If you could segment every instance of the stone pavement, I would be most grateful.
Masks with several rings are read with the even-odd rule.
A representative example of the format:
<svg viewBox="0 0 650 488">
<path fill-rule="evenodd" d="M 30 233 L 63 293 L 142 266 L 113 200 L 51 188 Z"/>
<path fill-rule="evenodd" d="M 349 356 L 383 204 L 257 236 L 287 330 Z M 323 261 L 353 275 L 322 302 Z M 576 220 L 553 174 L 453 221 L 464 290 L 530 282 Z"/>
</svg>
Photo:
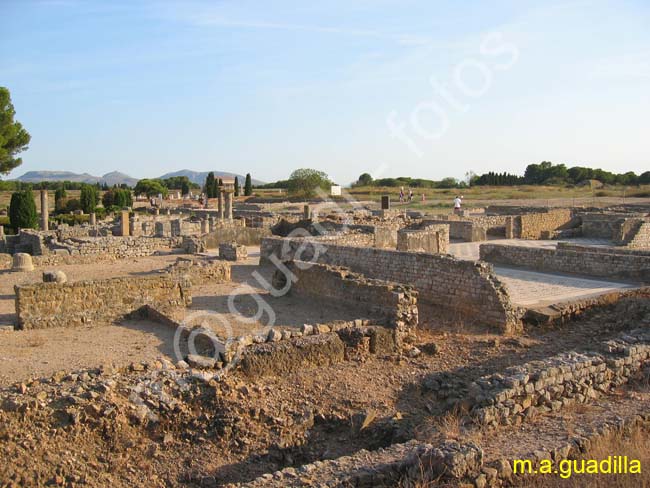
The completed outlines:
<svg viewBox="0 0 650 488">
<path fill-rule="evenodd" d="M 519 306 L 526 307 L 545 305 L 594 296 L 621 289 L 635 287 L 625 283 L 550 273 L 546 273 L 495 266 L 495 271 L 499 277 L 507 286 L 513 303 Z M 513 245 L 525 247 L 555 248 L 558 241 L 549 240 L 496 239 L 482 242 L 461 242 L 451 243 L 449 247 L 451 254 L 460 259 L 467 260 L 479 260 L 479 245 L 487 243 L 492 244 Z M 608 240 L 601 239 L 577 238 L 562 241 L 585 245 L 602 246 L 610 244 Z"/>
<path fill-rule="evenodd" d="M 545 305 L 594 296 L 622 289 L 633 289 L 635 285 L 612 281 L 608 281 L 556 274 L 538 272 L 495 266 L 495 271 L 499 278 L 506 284 L 512 301 L 515 305 L 528 308 L 534 306 Z"/>
</svg>

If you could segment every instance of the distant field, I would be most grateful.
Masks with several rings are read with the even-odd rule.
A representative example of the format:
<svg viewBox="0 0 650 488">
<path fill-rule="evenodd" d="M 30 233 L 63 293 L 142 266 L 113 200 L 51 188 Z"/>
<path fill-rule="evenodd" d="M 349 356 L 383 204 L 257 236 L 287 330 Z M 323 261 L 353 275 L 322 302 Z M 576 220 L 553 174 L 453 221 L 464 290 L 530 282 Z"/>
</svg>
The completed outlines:
<svg viewBox="0 0 650 488">
<path fill-rule="evenodd" d="M 452 207 L 454 198 L 457 194 L 464 195 L 464 207 L 484 206 L 490 204 L 504 204 L 558 206 L 599 206 L 638 202 L 650 202 L 650 184 L 637 187 L 609 187 L 593 190 L 587 187 L 529 186 L 474 187 L 466 189 L 428 189 L 414 188 L 414 201 L 402 204 L 406 207 L 419 210 L 433 210 Z M 399 205 L 399 188 L 389 187 L 359 187 L 344 190 L 357 201 L 379 201 L 382 195 L 390 195 L 392 204 Z M 286 190 L 256 189 L 252 192 L 254 197 L 284 200 L 287 196 Z M 0 209 L 8 207 L 12 192 L 0 190 Z M 80 190 L 67 190 L 68 198 L 79 198 Z M 54 208 L 54 191 L 49 191 L 50 210 Z M 37 208 L 40 208 L 40 197 L 38 191 L 34 191 Z M 145 201 L 135 206 L 146 205 Z M 422 193 L 426 198 L 422 203 Z"/>
<path fill-rule="evenodd" d="M 0 209 L 8 207 L 10 203 L 11 196 L 13 192 L 9 191 L 0 191 Z M 49 207 L 51 211 L 54 209 L 54 190 L 49 190 L 48 195 Z M 80 198 L 80 190 L 66 190 L 68 198 Z M 40 190 L 33 190 L 34 196 L 38 211 L 40 211 Z"/>
<path fill-rule="evenodd" d="M 595 206 L 608 205 L 637 201 L 650 201 L 650 185 L 636 187 L 613 187 L 593 190 L 587 187 L 530 186 L 476 187 L 465 189 L 429 189 L 413 188 L 413 201 L 404 205 L 414 209 L 430 209 L 452 207 L 455 195 L 463 195 L 465 207 L 482 206 L 489 204 L 507 204 L 552 206 L 569 205 Z M 358 187 L 347 191 L 358 200 L 366 200 L 379 201 L 382 195 L 390 195 L 393 204 L 399 204 L 399 188 L 387 187 Z M 422 203 L 422 193 L 426 198 Z"/>
</svg>

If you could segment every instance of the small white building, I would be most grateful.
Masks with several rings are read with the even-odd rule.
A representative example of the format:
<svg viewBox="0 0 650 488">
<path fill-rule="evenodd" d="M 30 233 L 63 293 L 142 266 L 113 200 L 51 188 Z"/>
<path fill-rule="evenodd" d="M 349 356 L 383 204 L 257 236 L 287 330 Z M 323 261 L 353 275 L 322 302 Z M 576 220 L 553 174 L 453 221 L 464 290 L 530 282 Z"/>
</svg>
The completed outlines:
<svg viewBox="0 0 650 488">
<path fill-rule="evenodd" d="M 331 185 L 330 195 L 333 196 L 341 196 L 342 188 L 340 185 L 336 185 L 335 184 Z"/>
</svg>

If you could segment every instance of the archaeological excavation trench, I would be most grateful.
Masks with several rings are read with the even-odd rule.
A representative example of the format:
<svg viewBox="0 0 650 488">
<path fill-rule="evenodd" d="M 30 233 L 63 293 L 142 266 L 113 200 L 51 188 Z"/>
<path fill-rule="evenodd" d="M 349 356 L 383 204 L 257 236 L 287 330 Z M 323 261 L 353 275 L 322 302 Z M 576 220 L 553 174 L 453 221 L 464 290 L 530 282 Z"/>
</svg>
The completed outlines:
<svg viewBox="0 0 650 488">
<path fill-rule="evenodd" d="M 602 231 L 598 219 L 587 216 L 583 230 L 574 211 L 565 210 L 447 219 L 410 218 L 402 215 L 358 216 L 356 224 L 344 228 L 335 217 L 317 223 L 330 228 L 326 235 L 314 235 L 315 223 L 298 215 L 291 221 L 277 219 L 259 232 L 246 225 L 174 219 L 142 222 L 140 236 L 68 236 L 63 228 L 56 237 L 28 232 L 11 240 L 15 251 L 35 251 L 32 270 L 2 271 L 2 307 L 16 305 L 5 317 L 13 322 L 4 335 L 7 360 L 0 367 L 0 447 L 3 460 L 0 476 L 4 486 L 298 486 L 424 486 L 432 480 L 452 486 L 471 484 L 477 487 L 525 484 L 525 479 L 512 475 L 512 459 L 579 458 L 608 434 L 647 428 L 649 407 L 650 297 L 646 279 L 647 252 L 634 247 L 553 242 L 548 237 Z M 621 221 L 621 241 L 643 241 L 644 223 Z M 270 326 L 255 312 L 264 300 L 276 321 Z M 84 265 L 110 262 L 105 273 Z M 572 268 L 576 274 L 556 274 L 563 264 Z"/>
</svg>

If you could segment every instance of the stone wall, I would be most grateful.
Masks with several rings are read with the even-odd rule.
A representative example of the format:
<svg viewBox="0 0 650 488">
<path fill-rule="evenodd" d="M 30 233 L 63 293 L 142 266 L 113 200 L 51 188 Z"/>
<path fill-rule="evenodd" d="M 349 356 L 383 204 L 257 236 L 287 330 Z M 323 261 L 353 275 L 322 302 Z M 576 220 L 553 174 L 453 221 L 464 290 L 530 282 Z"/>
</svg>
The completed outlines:
<svg viewBox="0 0 650 488">
<path fill-rule="evenodd" d="M 346 268 L 297 261 L 284 263 L 288 270 L 277 269 L 273 279 L 273 285 L 277 290 L 288 289 L 290 294 L 318 299 L 326 299 L 361 309 L 366 313 L 385 318 L 388 325 L 396 329 L 400 334 L 418 326 L 417 293 L 412 287 L 380 280 L 367 278 Z"/>
<path fill-rule="evenodd" d="M 482 244 L 480 248 L 480 259 L 491 263 L 511 266 L 522 267 L 545 272 L 557 272 L 605 278 L 637 281 L 646 283 L 650 281 L 650 257 L 641 255 L 598 251 L 592 252 L 561 248 L 552 249 L 490 244 Z"/>
<path fill-rule="evenodd" d="M 556 411 L 575 403 L 585 403 L 627 382 L 629 378 L 650 365 L 650 331 L 646 329 L 637 329 L 612 340 L 602 343 L 602 351 L 585 353 L 573 352 L 563 353 L 553 357 L 508 368 L 501 373 L 481 378 L 470 385 L 467 401 L 472 406 L 472 414 L 484 425 L 512 424 L 517 417 L 520 421 L 537 413 Z"/>
<path fill-rule="evenodd" d="M 56 283 L 43 283 L 15 286 L 16 300 L 16 311 L 18 318 L 18 329 L 35 329 L 55 327 L 69 327 L 97 323 L 110 323 L 134 312 L 145 305 L 150 305 L 157 309 L 162 310 L 180 306 L 186 306 L 191 303 L 190 284 L 183 280 L 178 279 L 171 274 L 166 273 L 152 276 L 134 276 L 60 284 Z"/>
<path fill-rule="evenodd" d="M 550 234 L 556 231 L 578 225 L 578 222 L 573 220 L 573 212 L 569 209 L 550 209 L 546 212 L 524 214 L 506 218 L 506 224 L 505 237 L 511 239 L 511 238 L 532 239 L 541 239 Z"/>
<path fill-rule="evenodd" d="M 617 235 L 621 234 L 621 228 L 629 216 L 628 214 L 612 213 L 587 212 L 576 214 L 582 223 L 582 235 L 591 238 L 597 238 L 612 239 Z"/>
<path fill-rule="evenodd" d="M 641 256 L 650 256 L 650 249 L 635 248 L 628 246 L 597 246 L 581 244 L 576 244 L 569 242 L 563 242 L 561 241 L 557 243 L 557 249 L 567 250 L 571 250 L 579 252 L 583 252 L 608 254 L 636 255 Z"/>
<path fill-rule="evenodd" d="M 160 250 L 168 250 L 178 246 L 180 240 L 173 238 L 139 237 L 124 236 L 107 236 L 103 237 L 73 238 L 60 242 L 56 243 L 57 252 L 64 255 L 66 250 L 71 255 L 85 256 L 92 255 L 109 255 L 119 259 L 134 257 L 139 257 L 148 256 Z"/>
<path fill-rule="evenodd" d="M 449 237 L 452 239 L 461 240 L 467 242 L 473 242 L 486 240 L 486 229 L 472 221 L 451 219 L 435 220 L 426 219 L 422 221 L 422 225 L 448 225 L 449 229 Z"/>
<path fill-rule="evenodd" d="M 491 266 L 486 263 L 459 260 L 451 256 L 405 252 L 381 249 L 333 245 L 320 242 L 316 239 L 273 238 L 262 239 L 260 258 L 260 264 L 268 263 L 272 255 L 283 261 L 294 260 L 310 261 L 338 266 L 344 266 L 371 278 L 412 285 L 419 293 L 419 300 L 434 305 L 441 314 L 462 320 L 470 325 L 488 326 L 504 332 L 519 327 L 518 311 L 513 308 L 506 289 L 494 273 Z"/>
<path fill-rule="evenodd" d="M 634 249 L 646 249 L 650 250 L 650 222 L 640 222 L 626 240 L 626 247 Z"/>
<path fill-rule="evenodd" d="M 194 286 L 205 284 L 227 282 L 231 280 L 231 268 L 230 264 L 220 259 L 212 257 L 197 257 L 195 258 L 178 258 L 176 262 L 169 266 L 165 271 L 177 277 L 179 281 L 185 280 L 190 282 Z"/>
<path fill-rule="evenodd" d="M 220 228 L 203 236 L 202 239 L 205 244 L 206 248 L 218 248 L 219 244 L 224 243 L 236 242 L 236 243 L 247 246 L 255 246 L 260 244 L 262 238 L 272 235 L 270 228 L 257 228 L 243 227 L 243 225 L 236 225 L 238 226 L 224 227 Z"/>
<path fill-rule="evenodd" d="M 419 229 L 402 229 L 397 232 L 397 250 L 401 251 L 422 252 L 436 254 L 448 254 L 449 250 L 449 225 L 444 224 L 442 225 L 431 224 Z"/>
</svg>

